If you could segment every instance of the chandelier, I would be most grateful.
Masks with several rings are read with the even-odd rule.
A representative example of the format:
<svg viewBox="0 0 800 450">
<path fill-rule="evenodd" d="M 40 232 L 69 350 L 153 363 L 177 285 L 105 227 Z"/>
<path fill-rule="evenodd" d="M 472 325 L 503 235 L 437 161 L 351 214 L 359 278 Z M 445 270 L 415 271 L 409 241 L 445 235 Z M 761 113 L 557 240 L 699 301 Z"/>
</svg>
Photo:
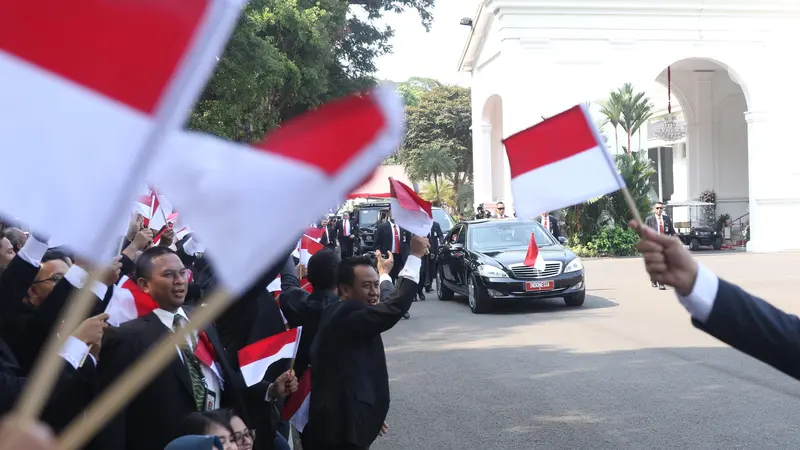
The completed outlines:
<svg viewBox="0 0 800 450">
<path fill-rule="evenodd" d="M 656 137 L 667 143 L 675 142 L 685 137 L 686 135 L 684 128 L 677 122 L 677 118 L 671 113 L 671 66 L 667 68 L 668 75 L 668 113 L 664 119 L 662 128 L 655 132 Z"/>
</svg>

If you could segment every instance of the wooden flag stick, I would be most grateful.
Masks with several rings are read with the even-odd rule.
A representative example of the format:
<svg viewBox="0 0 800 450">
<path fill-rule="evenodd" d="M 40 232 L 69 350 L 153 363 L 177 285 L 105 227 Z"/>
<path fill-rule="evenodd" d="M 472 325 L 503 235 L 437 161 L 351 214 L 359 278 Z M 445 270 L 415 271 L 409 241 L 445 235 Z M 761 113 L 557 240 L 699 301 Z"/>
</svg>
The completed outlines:
<svg viewBox="0 0 800 450">
<path fill-rule="evenodd" d="M 74 293 L 69 300 L 66 307 L 61 315 L 61 327 L 53 330 L 45 345 L 40 353 L 36 364 L 31 372 L 32 376 L 29 380 L 13 414 L 18 419 L 24 422 L 36 420 L 40 415 L 58 379 L 62 368 L 65 361 L 58 356 L 60 350 L 64 345 L 70 335 L 88 315 L 92 309 L 94 302 L 93 295 L 90 286 L 100 278 L 105 268 L 90 271 L 83 288 Z"/>
<path fill-rule="evenodd" d="M 206 326 L 223 313 L 230 303 L 231 297 L 229 293 L 221 289 L 213 292 L 202 308 L 198 308 L 187 326 L 174 333 L 169 333 L 151 350 L 140 358 L 91 404 L 81 418 L 75 419 L 59 437 L 57 444 L 58 450 L 76 450 L 84 447 L 96 433 L 101 428 L 110 420 L 161 371 L 166 367 L 175 355 L 175 346 L 185 342 L 190 333 Z"/>
<path fill-rule="evenodd" d="M 627 205 L 631 212 L 633 218 L 637 223 L 640 230 L 644 223 L 638 210 L 638 208 L 630 192 L 626 186 L 621 189 L 622 194 Z"/>
</svg>

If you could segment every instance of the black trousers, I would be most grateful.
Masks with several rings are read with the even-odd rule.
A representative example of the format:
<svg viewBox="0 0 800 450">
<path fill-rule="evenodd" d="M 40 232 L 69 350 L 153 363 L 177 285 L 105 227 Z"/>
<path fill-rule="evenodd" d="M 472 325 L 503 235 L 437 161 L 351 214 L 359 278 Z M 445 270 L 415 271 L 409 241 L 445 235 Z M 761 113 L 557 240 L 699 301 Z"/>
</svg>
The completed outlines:
<svg viewBox="0 0 800 450">
<path fill-rule="evenodd" d="M 418 293 L 422 294 L 427 283 L 427 279 L 428 271 L 429 260 L 427 256 L 423 256 L 421 259 L 421 264 L 419 278 L 418 289 Z"/>
<path fill-rule="evenodd" d="M 426 273 L 424 278 L 421 278 L 420 282 L 425 284 L 426 288 L 430 288 L 432 285 L 433 279 L 434 281 L 436 277 L 435 268 L 436 270 L 435 264 L 435 260 L 433 255 L 429 255 L 424 258 L 427 260 L 426 269 Z"/>
</svg>

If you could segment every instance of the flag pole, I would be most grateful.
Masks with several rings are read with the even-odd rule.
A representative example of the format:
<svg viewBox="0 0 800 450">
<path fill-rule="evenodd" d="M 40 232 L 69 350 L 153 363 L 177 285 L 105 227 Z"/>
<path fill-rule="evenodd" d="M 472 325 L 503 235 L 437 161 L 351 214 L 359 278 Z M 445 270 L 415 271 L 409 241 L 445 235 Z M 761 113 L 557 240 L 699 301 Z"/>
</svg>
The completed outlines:
<svg viewBox="0 0 800 450">
<path fill-rule="evenodd" d="M 154 127 L 143 143 L 136 160 L 131 162 L 128 176 L 121 184 L 123 197 L 134 191 L 146 173 L 155 153 L 168 136 L 183 125 L 203 87 L 210 77 L 216 64 L 215 56 L 221 54 L 243 10 L 242 5 L 235 1 L 212 1 L 188 51 L 168 87 L 154 117 Z M 64 361 L 57 355 L 69 336 L 68 332 L 60 334 L 53 330 L 32 371 L 32 376 L 25 388 L 13 414 L 24 423 L 34 421 L 41 413 L 54 387 Z M 89 313 L 94 302 L 91 285 L 100 279 L 104 268 L 92 270 L 83 288 L 70 299 L 63 313 L 63 327 L 71 333 Z M 115 231 L 117 223 L 115 218 L 124 215 L 128 203 L 121 197 L 117 203 L 118 212 L 111 216 L 98 235 L 99 240 Z"/>
</svg>

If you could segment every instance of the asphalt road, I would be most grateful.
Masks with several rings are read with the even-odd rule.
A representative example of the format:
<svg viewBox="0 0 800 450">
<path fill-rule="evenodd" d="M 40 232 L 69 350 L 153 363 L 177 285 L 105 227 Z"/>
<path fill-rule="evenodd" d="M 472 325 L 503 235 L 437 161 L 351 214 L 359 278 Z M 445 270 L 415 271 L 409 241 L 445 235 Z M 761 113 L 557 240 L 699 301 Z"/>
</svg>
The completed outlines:
<svg viewBox="0 0 800 450">
<path fill-rule="evenodd" d="M 473 315 L 464 301 L 441 302 L 432 294 L 412 307 L 412 316 L 384 335 L 393 396 L 388 420 L 391 434 L 376 441 L 373 450 L 404 449 L 467 450 L 504 449 L 777 449 L 800 448 L 800 383 L 736 351 L 695 329 L 673 292 L 651 289 L 640 258 L 586 261 L 588 295 L 584 308 L 569 309 L 559 300 L 509 307 L 488 315 Z M 701 254 L 698 258 L 715 272 L 789 311 L 799 313 L 800 254 L 748 254 L 723 252 Z"/>
</svg>

